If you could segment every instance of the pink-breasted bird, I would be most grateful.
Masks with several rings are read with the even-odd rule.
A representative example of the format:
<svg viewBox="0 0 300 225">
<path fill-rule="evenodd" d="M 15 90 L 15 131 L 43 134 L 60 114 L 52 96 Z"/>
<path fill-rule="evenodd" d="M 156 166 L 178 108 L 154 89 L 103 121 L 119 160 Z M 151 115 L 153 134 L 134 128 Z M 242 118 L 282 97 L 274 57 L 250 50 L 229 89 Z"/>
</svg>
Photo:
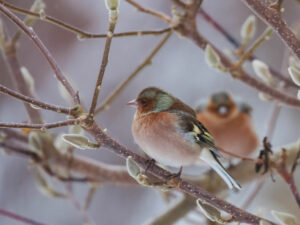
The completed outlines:
<svg viewBox="0 0 300 225">
<path fill-rule="evenodd" d="M 258 146 L 259 141 L 255 131 L 252 124 L 251 115 L 252 108 L 246 103 L 241 101 L 234 100 L 230 94 L 226 92 L 219 92 L 212 95 L 206 104 L 199 105 L 196 109 L 197 118 L 210 132 L 213 136 L 215 140 L 215 144 L 222 147 L 222 148 L 231 153 L 236 154 L 243 156 L 247 156 L 254 152 Z"/>
<path fill-rule="evenodd" d="M 163 90 L 155 87 L 148 87 L 141 91 L 136 99 L 127 104 L 137 106 L 137 108 L 132 125 L 132 131 L 135 141 L 146 154 L 162 165 L 177 167 L 186 166 L 196 164 L 200 161 L 204 161 L 216 171 L 223 179 L 229 188 L 241 189 L 240 185 L 229 175 L 218 159 L 221 155 L 215 146 L 213 137 L 203 125 L 197 120 L 195 112 L 192 108 L 175 97 Z"/>
</svg>

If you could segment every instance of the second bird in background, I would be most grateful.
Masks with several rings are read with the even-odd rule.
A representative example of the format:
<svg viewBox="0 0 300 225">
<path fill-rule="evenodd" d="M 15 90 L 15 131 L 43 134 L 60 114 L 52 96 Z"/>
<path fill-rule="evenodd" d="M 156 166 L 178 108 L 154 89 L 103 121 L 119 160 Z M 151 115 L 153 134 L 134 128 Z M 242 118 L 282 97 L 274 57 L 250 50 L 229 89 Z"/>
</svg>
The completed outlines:
<svg viewBox="0 0 300 225">
<path fill-rule="evenodd" d="M 215 140 L 215 144 L 218 146 L 222 146 L 222 148 L 228 152 L 239 155 L 243 156 L 247 156 L 254 152 L 258 146 L 258 138 L 252 124 L 251 115 L 252 108 L 246 103 L 239 101 L 234 100 L 230 94 L 226 92 L 220 92 L 212 95 L 206 104 L 202 104 L 196 107 L 197 118 L 210 132 L 214 136 Z"/>
</svg>

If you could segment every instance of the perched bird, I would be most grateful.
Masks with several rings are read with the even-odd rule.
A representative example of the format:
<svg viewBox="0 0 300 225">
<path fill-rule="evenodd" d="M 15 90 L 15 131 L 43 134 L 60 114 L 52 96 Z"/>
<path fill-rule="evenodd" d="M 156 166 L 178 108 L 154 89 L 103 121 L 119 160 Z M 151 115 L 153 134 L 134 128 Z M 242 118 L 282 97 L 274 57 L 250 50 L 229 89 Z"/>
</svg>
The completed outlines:
<svg viewBox="0 0 300 225">
<path fill-rule="evenodd" d="M 214 137 L 216 146 L 220 146 L 227 151 L 231 153 L 236 154 L 243 156 L 249 155 L 255 151 L 258 146 L 259 141 L 254 129 L 252 125 L 251 117 L 251 113 L 252 109 L 249 105 L 243 102 L 239 101 L 234 101 L 231 95 L 225 92 L 219 92 L 211 96 L 207 104 L 202 104 L 196 108 L 197 118 L 211 133 Z"/>
<path fill-rule="evenodd" d="M 180 167 L 195 164 L 202 160 L 214 169 L 223 179 L 230 188 L 240 189 L 240 185 L 228 174 L 218 159 L 221 155 L 215 146 L 213 137 L 203 125 L 197 120 L 195 112 L 193 109 L 175 97 L 163 90 L 155 87 L 148 87 L 140 92 L 137 99 L 130 101 L 127 105 L 132 105 L 137 107 L 132 126 L 132 130 L 133 136 L 136 142 L 146 154 L 162 165 Z"/>
</svg>

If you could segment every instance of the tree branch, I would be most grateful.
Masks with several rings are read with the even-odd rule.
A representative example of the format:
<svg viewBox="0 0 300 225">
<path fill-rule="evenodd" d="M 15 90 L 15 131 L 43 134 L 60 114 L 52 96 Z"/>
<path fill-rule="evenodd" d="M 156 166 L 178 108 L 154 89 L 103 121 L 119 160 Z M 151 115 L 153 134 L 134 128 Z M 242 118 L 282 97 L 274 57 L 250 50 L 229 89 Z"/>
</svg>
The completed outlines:
<svg viewBox="0 0 300 225">
<path fill-rule="evenodd" d="M 0 122 L 0 128 L 21 128 L 38 129 L 43 130 L 48 129 L 55 128 L 72 125 L 78 124 L 80 120 L 78 119 L 69 119 L 71 120 L 56 122 L 52 123 L 36 124 L 17 123 L 8 123 Z"/>
<path fill-rule="evenodd" d="M 96 108 L 95 114 L 96 114 L 107 108 L 112 101 L 120 94 L 123 90 L 133 79 L 137 74 L 143 70 L 146 66 L 150 64 L 152 59 L 161 48 L 164 45 L 171 35 L 171 29 L 166 35 L 159 43 L 151 52 L 143 62 L 135 69 L 133 73 L 129 75 L 127 79 L 122 83 L 111 93 L 107 99 L 105 99 L 101 106 L 97 109 Z"/>
<path fill-rule="evenodd" d="M 209 23 L 217 30 L 222 34 L 223 34 L 228 41 L 236 48 L 240 46 L 241 44 L 228 32 L 204 10 L 201 7 L 198 12 L 202 15 L 205 20 Z M 281 73 L 270 66 L 269 68 L 271 73 L 278 79 L 282 81 L 287 85 L 291 87 L 299 89 L 298 88 L 298 87 L 292 80 L 287 78 Z M 255 56 L 256 55 L 251 55 L 249 58 L 249 60 L 253 61 L 255 59 L 260 59 Z"/>
<path fill-rule="evenodd" d="M 3 209 L 0 209 L 0 215 L 8 217 L 12 219 L 26 224 L 35 225 L 47 225 L 39 222 L 37 222 L 31 219 L 27 218 L 24 217 L 16 214 L 12 212 L 7 211 Z"/>
<path fill-rule="evenodd" d="M 118 15 L 116 14 L 116 17 L 115 18 L 111 18 L 112 15 L 110 13 L 109 24 L 108 33 L 105 44 L 104 51 L 102 56 L 102 60 L 100 70 L 99 72 L 97 81 L 95 86 L 94 91 L 92 102 L 89 111 L 89 118 L 92 119 L 93 119 L 100 91 L 102 83 L 103 78 L 108 61 L 108 58 L 113 35 L 118 17 Z M 117 11 L 115 12 L 118 13 Z"/>
<path fill-rule="evenodd" d="M 18 26 L 24 33 L 28 35 L 28 36 L 34 43 L 39 49 L 42 53 L 42 55 L 46 58 L 54 72 L 56 77 L 61 84 L 65 87 L 68 92 L 73 98 L 75 104 L 77 104 L 80 102 L 79 99 L 78 94 L 74 91 L 72 87 L 64 75 L 62 71 L 49 51 L 38 37 L 32 28 L 27 27 L 22 20 L 21 20 L 7 9 L 3 4 L 0 4 L 0 11 L 4 14 Z"/>
<path fill-rule="evenodd" d="M 45 16 L 41 19 L 40 13 L 37 13 L 21 8 L 15 6 L 0 0 L 0 4 L 1 4 L 15 12 L 34 17 L 39 20 L 54 24 L 55 25 L 62 28 L 63 29 L 78 35 L 78 37 L 83 38 L 91 39 L 96 38 L 106 38 L 108 34 L 94 34 L 86 32 L 77 28 L 58 19 L 48 15 L 43 15 Z M 171 30 L 171 28 L 164 28 L 166 29 L 157 30 L 135 31 L 118 33 L 114 33 L 112 37 L 120 37 L 133 36 L 154 35 L 160 35 L 167 32 Z"/>
<path fill-rule="evenodd" d="M 34 98 L 23 95 L 0 84 L 0 92 L 13 97 L 24 102 L 31 104 L 39 108 L 45 109 L 46 110 L 50 110 L 59 113 L 68 114 L 66 115 L 71 115 L 71 113 L 72 109 L 68 108 L 65 108 L 58 106 L 46 103 L 45 103 Z M 33 108 L 27 104 L 24 104 L 27 106 L 31 108 Z"/>
<path fill-rule="evenodd" d="M 242 0 L 248 7 L 253 12 L 262 20 L 268 25 L 272 27 L 273 29 L 295 56 L 300 60 L 300 40 L 297 39 L 295 35 L 287 25 L 285 21 L 282 18 L 279 11 L 278 10 L 268 6 L 260 0 Z"/>
</svg>

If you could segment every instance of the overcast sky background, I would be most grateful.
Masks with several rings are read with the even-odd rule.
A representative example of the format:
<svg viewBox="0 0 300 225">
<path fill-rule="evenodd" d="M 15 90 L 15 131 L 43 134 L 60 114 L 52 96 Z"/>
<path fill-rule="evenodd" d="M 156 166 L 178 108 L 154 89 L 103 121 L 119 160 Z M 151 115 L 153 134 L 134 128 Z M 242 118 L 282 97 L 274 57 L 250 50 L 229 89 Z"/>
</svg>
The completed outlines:
<svg viewBox="0 0 300 225">
<path fill-rule="evenodd" d="M 199 99 L 204 99 L 212 93 L 223 90 L 229 91 L 235 96 L 239 96 L 253 106 L 253 122 L 260 139 L 264 138 L 267 123 L 272 107 L 271 103 L 263 102 L 259 99 L 257 91 L 233 79 L 228 75 L 215 72 L 206 65 L 202 51 L 189 41 L 174 34 L 152 61 L 152 65 L 143 70 L 112 104 L 109 110 L 96 117 L 101 126 L 108 129 L 108 133 L 120 142 L 133 150 L 138 151 L 138 147 L 134 143 L 130 129 L 134 110 L 126 106 L 127 102 L 136 97 L 140 90 L 148 86 L 157 86 L 167 90 L 194 107 Z M 76 225 L 83 224 L 80 215 L 68 201 L 46 197 L 37 191 L 33 174 L 28 168 L 27 160 L 14 156 L 0 155 L 0 207 L 47 224 L 64 225 Z M 34 28 L 66 74 L 70 76 L 77 86 L 83 103 L 89 106 L 101 60 L 105 39 L 78 41 L 75 35 L 47 23 L 37 22 Z M 142 224 L 146 220 L 160 213 L 168 207 L 155 190 L 139 187 L 105 186 L 98 191 L 89 211 L 97 225 L 115 225 L 119 224 L 134 225 Z M 113 39 L 109 60 L 99 100 L 103 99 L 138 66 L 163 37 L 161 36 L 145 36 L 143 37 L 129 37 Z M 106 33 L 108 20 L 104 1 L 86 0 L 45 0 L 47 6 L 46 13 L 92 33 Z M 59 105 L 68 105 L 59 95 L 53 72 L 38 50 L 27 37 L 22 36 L 18 53 L 21 64 L 27 67 L 35 79 L 38 98 Z M 289 212 L 299 215 L 299 211 L 286 185 L 276 175 L 276 183 L 271 183 L 270 177 L 250 209 L 254 214 L 261 208 L 267 217 L 271 209 Z M 240 26 L 251 13 L 239 0 L 205 0 L 202 7 L 209 13 L 236 38 L 240 39 Z M 138 12 L 125 2 L 121 2 L 119 21 L 116 28 L 116 32 L 159 29 L 166 28 L 167 24 L 155 18 Z M 298 140 L 300 134 L 299 111 L 291 108 L 284 108 L 281 113 L 272 142 L 275 147 Z M 275 34 L 263 46 L 254 53 L 277 70 L 281 69 L 285 47 Z M 8 97 L 0 95 L 0 121 L 21 122 L 26 120 L 27 116 L 22 104 Z M 224 37 L 198 16 L 198 25 L 200 32 L 219 48 L 223 50 L 231 47 Z M 108 151 L 103 149 L 96 151 L 75 152 L 109 163 L 124 165 L 124 161 Z M 300 21 L 300 5 L 290 0 L 284 3 L 285 11 L 283 15 L 289 25 Z M 141 3 L 170 14 L 171 1 L 151 0 L 140 0 Z M 0 58 L 0 82 L 12 88 L 8 72 L 2 58 Z M 74 185 L 78 200 L 84 200 L 88 185 Z M 43 111 L 45 121 L 49 122 L 62 120 L 63 116 Z M 247 186 L 235 198 L 233 203 L 240 207 L 247 192 Z M 21 223 L 0 216 L 0 225 L 17 225 Z M 22 7 L 30 7 L 31 1 L 14 1 L 8 1 Z M 265 28 L 264 23 L 258 22 L 257 37 Z M 16 29 L 15 25 L 8 23 L 8 33 L 13 34 Z M 251 66 L 246 64 L 247 71 L 254 76 Z M 299 188 L 299 171 L 296 175 Z M 177 225 L 188 224 L 181 221 Z M 4 22 L 9 21 L 1 15 Z M 57 188 L 63 188 L 58 183 Z M 66 128 L 58 131 L 65 132 Z"/>
</svg>

